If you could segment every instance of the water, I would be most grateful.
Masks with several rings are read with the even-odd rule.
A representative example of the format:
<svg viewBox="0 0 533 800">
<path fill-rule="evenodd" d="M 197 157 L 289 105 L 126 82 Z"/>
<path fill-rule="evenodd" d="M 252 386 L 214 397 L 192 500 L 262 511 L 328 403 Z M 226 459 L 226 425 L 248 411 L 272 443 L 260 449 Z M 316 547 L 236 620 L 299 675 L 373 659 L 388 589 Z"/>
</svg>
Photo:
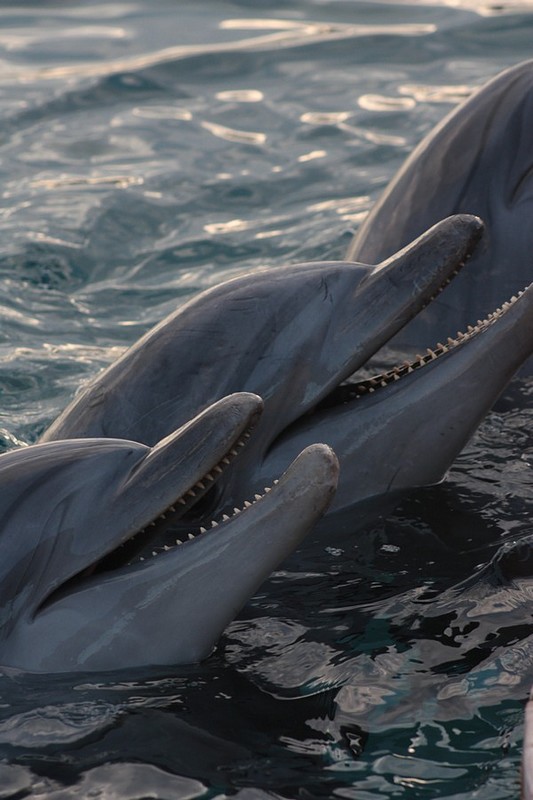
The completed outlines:
<svg viewBox="0 0 533 800">
<path fill-rule="evenodd" d="M 533 6 L 522 2 L 397 3 L 294 0 L 277 5 L 254 2 L 58 2 L 0 3 L 0 293 L 0 450 L 34 441 L 79 386 L 155 322 L 195 292 L 241 271 L 305 260 L 341 257 L 353 232 L 407 153 L 452 106 L 501 69 L 531 56 Z M 531 534 L 532 479 L 531 384 L 516 381 L 455 465 L 445 486 L 417 493 L 385 523 L 340 546 L 334 543 L 281 568 L 242 612 L 205 665 L 169 670 L 38 678 L 6 671 L 0 678 L 0 797 L 211 798 L 455 798 L 517 798 L 523 706 L 532 678 L 531 587 L 525 578 L 501 593 L 487 591 L 494 568 L 486 566 L 503 541 Z"/>
</svg>

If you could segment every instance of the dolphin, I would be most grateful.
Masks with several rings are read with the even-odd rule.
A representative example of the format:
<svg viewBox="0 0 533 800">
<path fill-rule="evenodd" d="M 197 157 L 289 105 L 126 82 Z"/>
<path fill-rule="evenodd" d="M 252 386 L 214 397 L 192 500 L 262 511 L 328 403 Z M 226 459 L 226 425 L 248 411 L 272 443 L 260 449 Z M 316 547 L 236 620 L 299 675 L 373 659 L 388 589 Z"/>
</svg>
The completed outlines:
<svg viewBox="0 0 533 800">
<path fill-rule="evenodd" d="M 533 290 L 527 290 L 474 328 L 419 356 L 415 361 L 364 381 L 354 374 L 438 293 L 467 259 L 481 235 L 482 223 L 475 217 L 462 215 L 443 220 L 393 257 L 375 267 L 348 262 L 312 263 L 262 271 L 231 280 L 199 295 L 158 324 L 82 390 L 42 437 L 42 442 L 71 437 L 108 436 L 132 439 L 151 445 L 208 404 L 233 391 L 252 391 L 264 398 L 264 412 L 245 454 L 202 501 L 202 514 L 208 505 L 214 513 L 230 509 L 273 480 L 303 448 L 316 441 L 328 443 L 338 456 L 341 468 L 337 494 L 317 529 L 351 532 L 388 510 L 405 490 L 439 481 L 516 370 L 533 349 L 533 332 L 529 323 Z"/>
<path fill-rule="evenodd" d="M 438 339 L 474 320 L 485 318 L 495 307 L 530 283 L 533 275 L 533 238 L 531 232 L 531 220 L 533 213 L 533 150 L 531 139 L 533 124 L 533 59 L 506 70 L 490 81 L 450 113 L 422 140 L 390 182 L 349 246 L 347 258 L 375 264 L 388 257 L 441 218 L 452 214 L 465 213 L 479 215 L 487 225 L 487 232 L 472 258 L 471 268 L 464 270 L 445 294 L 438 298 L 400 332 L 394 343 L 401 349 L 425 346 L 429 340 Z"/>
<path fill-rule="evenodd" d="M 391 489 L 389 475 L 384 476 L 373 455 L 352 457 L 353 431 L 339 429 L 335 420 L 338 411 L 344 408 L 345 394 L 338 386 L 358 369 L 453 277 L 470 255 L 482 234 L 482 221 L 472 216 L 459 216 L 442 222 L 378 268 L 346 262 L 311 263 L 261 271 L 230 280 L 201 294 L 162 321 L 82 391 L 44 434 L 41 441 L 75 437 L 112 437 L 130 439 L 151 445 L 220 397 L 236 391 L 252 391 L 262 396 L 265 408 L 243 460 L 220 481 L 204 502 L 211 502 L 213 510 L 231 508 L 262 488 L 274 464 L 288 466 L 293 457 L 285 457 L 303 424 L 325 433 L 333 450 L 338 443 L 342 465 L 339 488 L 351 519 L 354 505 L 368 496 L 380 495 Z M 353 405 L 355 421 L 371 397 Z M 355 487 L 362 470 L 366 487 L 362 496 Z M 328 402 L 330 409 L 317 413 L 320 403 Z M 349 459 L 341 453 L 350 444 Z M 422 472 L 415 483 L 425 482 Z"/>
<path fill-rule="evenodd" d="M 209 502 L 213 513 L 238 505 L 266 485 L 265 480 L 282 464 L 281 473 L 293 459 L 294 443 L 303 437 L 328 443 L 342 462 L 338 490 L 342 499 L 331 506 L 346 514 L 346 525 L 364 525 L 368 512 L 354 509 L 369 498 L 368 519 L 382 509 L 381 495 L 435 480 L 449 467 L 451 446 L 445 448 L 441 458 L 436 449 L 451 408 L 449 388 L 446 414 L 423 443 L 436 462 L 429 476 L 425 465 L 417 472 L 409 467 L 405 482 L 399 477 L 407 458 L 411 461 L 411 436 L 396 419 L 406 411 L 405 399 L 389 387 L 390 404 L 383 408 L 384 414 L 378 436 L 389 442 L 398 459 L 381 463 L 383 444 L 358 435 L 365 407 L 375 408 L 372 393 L 348 404 L 346 390 L 340 387 L 451 279 L 469 257 L 483 232 L 480 219 L 465 215 L 444 220 L 392 258 L 374 268 L 349 262 L 319 262 L 264 270 L 228 281 L 200 294 L 157 325 L 84 388 L 44 434 L 41 441 L 89 436 L 126 438 L 152 445 L 216 399 L 235 391 L 251 391 L 263 397 L 264 411 L 243 456 L 202 501 L 201 512 Z M 486 409 L 483 392 L 476 394 L 479 413 L 460 426 L 456 454 Z M 495 374 L 507 381 L 507 365 Z M 416 417 L 417 409 L 409 408 L 408 413 Z"/>
<path fill-rule="evenodd" d="M 278 480 L 232 516 L 162 547 L 152 544 L 160 529 L 186 513 L 243 452 L 262 409 L 261 399 L 252 394 L 242 393 L 225 397 L 152 446 L 118 439 L 74 439 L 33 445 L 0 455 L 0 665 L 36 672 L 104 671 L 130 667 L 192 663 L 209 655 L 220 633 L 269 574 L 300 542 L 330 502 L 337 482 L 338 462 L 330 448 L 317 443 L 305 449 Z"/>
</svg>

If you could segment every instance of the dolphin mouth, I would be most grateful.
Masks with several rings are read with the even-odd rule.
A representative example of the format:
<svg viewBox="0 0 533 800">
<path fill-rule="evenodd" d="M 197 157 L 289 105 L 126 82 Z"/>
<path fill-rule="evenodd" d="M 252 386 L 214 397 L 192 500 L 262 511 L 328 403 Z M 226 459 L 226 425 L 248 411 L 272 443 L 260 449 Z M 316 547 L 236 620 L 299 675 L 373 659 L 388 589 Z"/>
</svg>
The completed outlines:
<svg viewBox="0 0 533 800">
<path fill-rule="evenodd" d="M 83 574 L 86 578 L 95 574 L 113 571 L 137 562 L 148 560 L 159 552 L 169 551 L 196 537 L 199 533 L 188 532 L 185 539 L 174 539 L 170 545 L 166 544 L 158 548 L 153 542 L 163 537 L 169 542 L 168 533 L 173 526 L 187 519 L 187 515 L 194 509 L 216 505 L 217 482 L 235 460 L 246 447 L 259 418 L 259 415 L 231 446 L 223 457 L 206 473 L 172 503 L 115 549 L 86 569 Z"/>
<path fill-rule="evenodd" d="M 161 521 L 166 522 L 171 515 L 176 521 L 181 519 L 180 508 L 180 498 L 170 507 L 141 530 L 135 533 L 124 543 L 54 589 L 41 603 L 36 610 L 34 616 L 66 597 L 102 580 L 148 568 L 153 564 L 157 557 L 164 558 L 174 553 L 180 548 L 194 546 L 195 541 L 211 535 L 219 536 L 239 516 L 245 516 L 250 509 L 255 508 L 271 494 L 275 496 L 278 487 L 283 481 L 283 477 L 272 482 L 272 487 L 265 487 L 263 494 L 255 493 L 253 500 L 245 500 L 240 508 L 235 507 L 232 514 L 222 513 L 219 519 L 211 519 L 209 523 L 196 529 L 192 526 L 188 532 L 180 538 L 175 539 L 172 544 L 153 545 L 146 539 L 154 536 Z M 237 452 L 223 458 L 224 467 L 221 472 L 214 470 L 216 474 L 215 481 L 221 475 L 246 444 L 250 435 L 247 431 L 231 449 Z M 194 496 L 204 492 L 202 486 L 207 486 L 207 481 L 205 477 L 191 488 L 200 490 Z M 186 502 L 187 507 L 195 499 L 191 496 Z"/>
<path fill-rule="evenodd" d="M 314 411 L 324 411 L 359 400 L 393 384 L 418 371 L 429 364 L 433 364 L 441 358 L 456 351 L 473 339 L 487 331 L 507 314 L 533 286 L 529 284 L 482 320 L 477 320 L 476 325 L 468 325 L 465 332 L 457 331 L 456 336 L 449 336 L 446 343 L 438 342 L 435 346 L 427 348 L 425 353 L 416 355 L 413 359 L 408 359 L 380 372 L 375 372 L 368 377 L 358 378 L 357 372 L 337 387 L 318 404 Z"/>
<path fill-rule="evenodd" d="M 198 479 L 162 510 L 142 524 L 138 529 L 131 531 L 119 545 L 110 551 L 105 553 L 51 591 L 36 608 L 35 615 L 89 582 L 142 564 L 160 553 L 170 551 L 205 532 L 205 528 L 188 533 L 185 539 L 175 539 L 171 545 L 167 543 L 160 547 L 154 546 L 152 543 L 185 517 L 188 511 L 214 491 L 218 480 L 233 463 L 246 447 L 259 420 L 261 413 L 257 413 L 250 420 L 248 427 L 232 442 L 225 453 L 202 477 Z M 218 523 L 212 521 L 213 528 Z M 246 507 L 252 504 L 246 503 Z"/>
<path fill-rule="evenodd" d="M 204 525 L 198 524 L 198 517 L 191 521 L 191 526 L 183 525 L 184 517 L 179 510 L 180 501 L 174 504 L 126 542 L 97 562 L 84 572 L 82 577 L 92 577 L 149 563 L 154 558 L 187 545 L 218 527 L 223 528 L 240 514 L 244 512 L 266 497 L 279 482 L 276 478 L 270 487 L 265 487 L 263 494 L 255 493 L 253 500 L 245 500 L 240 507 L 235 507 L 231 514 L 221 512 L 217 519 L 214 515 L 209 514 L 203 519 Z M 196 498 L 203 494 L 202 487 L 207 485 L 209 479 L 206 477 L 194 485 L 200 490 L 195 494 Z M 176 538 L 168 535 L 172 530 L 172 524 L 181 523 L 181 534 Z M 224 459 L 224 469 L 213 480 L 217 479 L 233 461 L 235 455 L 226 462 Z M 195 507 L 193 497 L 188 504 L 188 508 Z M 247 442 L 241 442 L 238 447 L 243 448 Z M 153 543 L 163 538 L 165 543 Z M 210 488 L 214 488 L 213 482 Z"/>
<path fill-rule="evenodd" d="M 275 479 L 270 486 L 265 487 L 262 493 L 255 493 L 253 500 L 246 500 L 238 507 L 234 507 L 232 513 L 220 513 L 220 515 L 208 515 L 204 521 L 206 525 L 198 525 L 196 520 L 192 521 L 190 528 L 179 538 L 175 539 L 173 544 L 166 544 L 158 545 L 152 548 L 148 554 L 146 550 L 138 556 L 138 562 L 142 562 L 148 560 L 166 552 L 172 551 L 179 547 L 188 545 L 195 540 L 217 528 L 223 529 L 240 515 L 260 502 L 279 484 L 279 479 Z"/>
<path fill-rule="evenodd" d="M 338 408 L 354 400 L 359 400 L 363 395 L 372 394 L 379 388 L 391 384 L 448 351 L 452 349 L 451 337 L 446 345 L 439 345 L 434 348 L 428 348 L 426 354 L 417 357 L 412 361 L 407 361 L 380 372 L 376 372 L 375 363 L 381 363 L 380 357 L 398 333 L 397 329 L 390 333 L 389 339 L 376 345 L 374 352 L 366 362 L 357 364 L 354 370 L 323 396 L 315 405 L 305 409 L 302 415 L 292 421 L 268 446 L 266 452 L 267 456 L 288 436 L 299 428 L 302 423 L 307 424 L 312 420 L 314 415 Z M 421 302 L 417 304 L 416 311 L 404 319 L 399 327 L 400 330 L 407 325 L 435 300 L 461 272 L 473 255 L 478 243 L 478 238 L 473 237 L 467 248 L 451 267 L 438 287 Z M 456 346 L 475 334 L 470 325 L 468 334 L 458 333 L 452 344 Z M 368 278 L 378 274 L 383 265 L 378 265 Z M 502 309 L 497 309 L 491 317 L 497 315 Z M 485 321 L 478 321 L 478 326 L 482 326 L 489 318 Z M 510 304 L 504 304 L 503 311 Z"/>
</svg>

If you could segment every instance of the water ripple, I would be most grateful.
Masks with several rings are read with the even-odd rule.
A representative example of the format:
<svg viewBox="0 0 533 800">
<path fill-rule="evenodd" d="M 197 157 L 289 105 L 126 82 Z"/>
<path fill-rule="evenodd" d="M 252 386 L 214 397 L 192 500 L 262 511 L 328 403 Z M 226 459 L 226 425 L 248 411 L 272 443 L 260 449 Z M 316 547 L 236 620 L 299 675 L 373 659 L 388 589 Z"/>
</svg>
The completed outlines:
<svg viewBox="0 0 533 800">
<path fill-rule="evenodd" d="M 188 4 L 92 1 L 84 4 L 5 4 L 0 10 L 0 170 L 2 178 L 0 205 L 0 450 L 32 443 L 80 386 L 158 320 L 199 291 L 236 274 L 302 261 L 342 257 L 352 234 L 407 153 L 449 109 L 503 67 L 530 56 L 533 19 L 529 2 L 484 0 L 420 3 L 293 0 L 269 11 L 250 0 Z M 523 701 L 529 689 L 533 634 L 529 561 L 501 547 L 519 547 L 531 533 L 533 443 L 530 411 L 533 383 L 516 382 L 461 455 L 443 486 L 414 493 L 385 524 L 299 555 L 271 578 L 228 630 L 212 658 L 203 664 L 152 675 L 92 676 L 73 685 L 66 679 L 0 675 L 0 795 L 106 796 L 129 800 L 142 796 L 275 797 L 517 797 Z"/>
<path fill-rule="evenodd" d="M 51 67 L 20 65 L 4 62 L 0 84 L 27 81 L 63 80 L 79 77 L 95 77 L 112 73 L 136 72 L 167 63 L 200 56 L 212 58 L 224 53 L 255 52 L 263 50 L 274 51 L 304 46 L 311 46 L 330 41 L 386 36 L 399 36 L 408 37 L 429 35 L 436 31 L 434 24 L 361 25 L 314 22 L 307 21 L 301 23 L 284 20 L 227 19 L 220 23 L 221 30 L 264 30 L 275 29 L 277 33 L 269 33 L 245 39 L 241 38 L 229 43 L 218 43 L 181 45 L 159 49 L 157 52 L 140 54 L 123 59 L 116 59 L 105 63 L 83 62 L 79 64 L 66 64 Z M 7 38 L 7 48 L 11 49 Z"/>
</svg>

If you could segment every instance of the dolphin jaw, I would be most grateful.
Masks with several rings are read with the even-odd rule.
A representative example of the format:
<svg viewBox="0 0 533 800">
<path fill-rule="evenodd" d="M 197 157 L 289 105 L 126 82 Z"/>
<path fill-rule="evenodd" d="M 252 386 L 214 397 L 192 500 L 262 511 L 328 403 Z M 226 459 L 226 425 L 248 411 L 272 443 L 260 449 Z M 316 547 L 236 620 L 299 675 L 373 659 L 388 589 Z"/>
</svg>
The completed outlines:
<svg viewBox="0 0 533 800">
<path fill-rule="evenodd" d="M 157 524 L 157 520 L 165 520 L 168 515 L 173 515 L 176 520 L 180 518 L 206 495 L 229 466 L 246 446 L 257 421 L 255 419 L 253 424 L 245 430 L 238 440 L 234 442 L 224 456 L 206 473 L 189 488 L 176 500 L 153 519 L 146 523 L 139 532 L 139 534 L 145 531 L 148 527 L 152 527 Z"/>
<path fill-rule="evenodd" d="M 333 452 L 325 445 L 317 444 L 309 447 L 290 465 L 280 478 L 273 481 L 271 487 L 265 487 L 263 494 L 256 493 L 252 501 L 244 501 L 241 508 L 235 508 L 232 515 L 223 514 L 220 521 L 212 519 L 210 528 L 201 527 L 195 533 L 189 532 L 185 538 L 152 550 L 143 550 L 144 554 L 135 559 L 121 558 L 122 562 L 111 569 L 106 569 L 105 565 L 106 559 L 128 547 L 122 545 L 92 566 L 69 579 L 50 593 L 34 612 L 33 618 L 43 611 L 69 595 L 97 585 L 100 579 L 122 578 L 151 568 L 168 559 L 180 558 L 178 550 L 189 553 L 198 541 L 214 541 L 214 537 L 223 537 L 235 520 L 254 515 L 264 504 L 269 503 L 275 507 L 281 507 L 290 495 L 291 490 L 298 492 L 306 492 L 312 483 L 321 484 L 328 490 L 329 498 L 322 501 L 325 510 L 336 488 L 338 473 L 338 462 Z M 301 477 L 296 463 L 306 458 L 321 461 L 321 470 L 314 481 Z M 245 525 L 250 527 L 249 519 Z"/>
<path fill-rule="evenodd" d="M 146 540 L 153 539 L 157 533 L 158 528 L 176 522 L 208 492 L 246 446 L 258 421 L 258 416 L 251 419 L 250 424 L 232 444 L 224 456 L 202 477 L 171 503 L 165 506 L 162 511 L 156 513 L 133 530 L 128 531 L 117 546 L 106 552 L 90 564 L 55 587 L 40 600 L 32 614 L 33 618 L 41 611 L 51 605 L 56 600 L 63 597 L 97 576 L 102 574 L 123 571 L 135 565 L 135 555 L 141 551 L 146 552 L 150 545 Z M 140 557 L 138 561 L 145 561 L 145 557 Z M 166 550 L 175 548 L 166 546 Z M 178 540 L 175 545 L 183 543 Z"/>
<path fill-rule="evenodd" d="M 409 309 L 396 323 L 396 331 L 400 330 L 432 303 L 459 274 L 475 252 L 483 235 L 485 226 L 482 220 L 477 216 L 468 214 L 459 214 L 442 220 L 401 250 L 376 266 L 369 276 L 369 281 L 376 277 L 379 281 L 383 280 L 384 273 L 390 272 L 391 291 L 398 290 L 398 282 L 406 281 L 417 289 L 417 278 L 412 269 L 406 268 L 404 276 L 398 269 L 398 263 L 408 265 L 415 245 L 424 249 L 429 246 L 431 250 L 427 257 L 431 258 L 432 250 L 435 251 L 433 271 L 433 279 L 437 282 L 433 292 L 424 297 L 424 292 L 417 292 L 421 299 L 417 301 L 415 314 Z M 453 252 L 449 252 L 447 240 L 459 236 L 455 244 L 455 260 Z M 468 228 L 469 235 L 466 239 L 462 228 Z M 451 260 L 454 265 L 453 269 L 445 269 Z M 439 278 L 444 269 L 446 274 Z"/>
<path fill-rule="evenodd" d="M 363 334 L 363 345 L 358 347 L 343 364 L 338 376 L 337 388 L 360 369 L 401 330 L 437 298 L 463 269 L 474 253 L 484 230 L 484 223 L 477 217 L 465 214 L 452 216 L 438 223 L 400 251 L 373 268 L 357 287 L 355 298 L 362 309 L 358 326 L 373 333 L 369 335 Z M 381 316 L 382 298 L 388 295 L 400 298 L 391 314 L 385 309 Z M 323 399 L 336 390 L 332 385 L 330 392 L 324 392 Z M 376 314 L 380 315 L 379 327 L 376 326 Z"/>
<path fill-rule="evenodd" d="M 257 510 L 264 503 L 271 500 L 277 501 L 277 495 L 284 492 L 293 479 L 292 463 L 279 479 L 274 479 L 271 486 L 266 486 L 261 493 L 256 491 L 253 498 L 245 500 L 238 506 L 234 507 L 231 513 L 221 511 L 217 518 L 214 517 L 204 525 L 197 526 L 194 532 L 192 528 L 180 538 L 176 539 L 172 545 L 166 544 L 151 551 L 148 555 L 140 556 L 138 562 L 128 566 L 135 567 L 141 562 L 146 566 L 154 557 L 173 551 L 178 547 L 189 547 L 195 540 L 211 535 L 224 535 L 220 532 L 227 529 L 238 516 L 247 514 L 253 509 Z M 338 469 L 338 464 L 335 456 L 327 446 L 317 444 L 306 449 L 300 456 L 305 457 L 313 450 L 323 450 L 328 454 L 325 459 L 330 461 L 330 469 L 334 474 Z"/>
<path fill-rule="evenodd" d="M 193 531 L 192 528 L 180 538 L 175 539 L 173 545 L 166 544 L 157 547 L 151 551 L 151 555 L 145 556 L 141 555 L 138 560 L 140 562 L 149 562 L 152 558 L 176 549 L 176 547 L 188 546 L 200 537 L 213 532 L 215 528 L 220 529 L 225 529 L 239 514 L 244 513 L 261 501 L 278 485 L 279 480 L 277 479 L 272 482 L 272 487 L 265 487 L 262 494 L 256 493 L 253 500 L 245 500 L 240 507 L 234 507 L 231 514 L 223 513 L 219 519 L 213 517 L 205 526 L 201 525 Z"/>
<path fill-rule="evenodd" d="M 296 418 L 271 441 L 266 450 L 266 456 L 276 447 L 279 441 L 287 436 L 303 422 L 314 414 L 346 403 L 367 393 L 372 394 L 379 385 L 387 385 L 397 380 L 405 374 L 414 370 L 414 365 L 402 365 L 382 375 L 376 376 L 366 381 L 353 382 L 353 377 L 359 370 L 363 370 L 373 356 L 389 343 L 399 330 L 425 309 L 454 279 L 461 271 L 474 253 L 484 229 L 483 221 L 471 215 L 458 215 L 462 224 L 466 223 L 471 226 L 470 237 L 458 250 L 453 267 L 444 269 L 442 262 L 435 267 L 435 280 L 439 272 L 445 272 L 432 293 L 424 296 L 425 292 L 416 292 L 416 311 L 408 313 L 404 308 L 395 319 L 389 323 L 388 337 L 365 349 L 363 354 L 359 353 L 357 360 L 352 358 L 348 373 L 345 366 L 338 376 L 338 383 L 319 399 L 314 407 L 304 408 L 302 414 Z M 390 273 L 388 277 L 390 282 L 394 284 L 395 262 L 411 252 L 415 244 L 414 241 L 398 253 L 375 267 L 361 282 L 356 293 L 362 295 L 370 290 L 370 296 L 364 298 L 364 306 L 372 313 L 373 301 L 384 292 L 382 281 L 386 272 Z M 442 228 L 438 233 L 442 236 L 446 230 L 444 226 L 454 222 L 454 216 L 437 224 L 432 230 Z M 425 359 L 430 360 L 436 356 L 426 355 Z M 406 282 L 409 278 L 406 274 L 401 279 Z M 451 257 L 443 260 L 449 265 Z M 425 236 L 428 240 L 431 232 L 426 232 Z"/>
<path fill-rule="evenodd" d="M 476 324 L 467 326 L 466 332 L 458 331 L 455 337 L 449 337 L 446 344 L 440 342 L 432 348 L 427 348 L 426 353 L 417 355 L 415 359 L 396 365 L 390 369 L 360 381 L 344 383 L 320 404 L 320 408 L 327 408 L 340 403 L 346 404 L 351 401 L 358 400 L 398 381 L 447 354 L 463 346 L 477 335 L 481 335 L 511 310 L 520 299 L 533 285 L 530 284 L 488 315 L 484 320 L 477 320 Z"/>
</svg>

